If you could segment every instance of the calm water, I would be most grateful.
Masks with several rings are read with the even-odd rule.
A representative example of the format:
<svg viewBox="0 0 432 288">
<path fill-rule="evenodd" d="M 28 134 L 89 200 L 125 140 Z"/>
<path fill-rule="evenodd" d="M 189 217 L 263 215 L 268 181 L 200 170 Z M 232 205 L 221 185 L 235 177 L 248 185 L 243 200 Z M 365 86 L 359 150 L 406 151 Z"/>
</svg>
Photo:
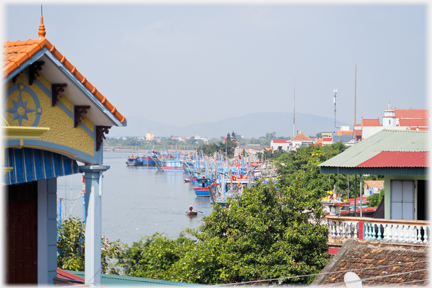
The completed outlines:
<svg viewBox="0 0 432 288">
<path fill-rule="evenodd" d="M 127 159 L 128 153 L 104 152 L 104 164 L 112 167 L 104 173 L 102 204 L 102 234 L 111 241 L 119 239 L 124 243 L 130 244 L 146 235 L 151 235 L 156 232 L 165 233 L 171 238 L 176 238 L 184 228 L 196 228 L 201 222 L 202 215 L 208 215 L 212 209 L 209 198 L 197 198 L 190 183 L 183 183 L 187 173 L 171 172 L 159 172 L 155 167 L 127 167 L 125 163 Z M 58 197 L 64 198 L 62 205 L 62 217 L 74 216 L 82 218 L 83 212 L 80 192 L 83 188 L 82 174 L 58 178 Z M 185 216 L 190 204 L 197 210 L 203 212 L 194 217 Z"/>
</svg>

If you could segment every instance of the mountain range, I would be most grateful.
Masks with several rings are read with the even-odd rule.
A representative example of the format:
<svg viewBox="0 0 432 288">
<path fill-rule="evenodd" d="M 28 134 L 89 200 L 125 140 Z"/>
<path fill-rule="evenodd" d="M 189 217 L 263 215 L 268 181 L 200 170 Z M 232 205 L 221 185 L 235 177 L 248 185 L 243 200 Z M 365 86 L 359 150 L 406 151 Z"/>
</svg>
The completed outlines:
<svg viewBox="0 0 432 288">
<path fill-rule="evenodd" d="M 276 132 L 276 137 L 285 136 L 292 136 L 293 132 L 292 112 L 262 112 L 260 113 L 254 113 L 213 122 L 206 122 L 194 124 L 183 127 L 161 123 L 141 117 L 133 116 L 127 117 L 127 127 L 113 127 L 107 136 L 109 137 L 118 136 L 145 136 L 145 132 L 153 132 L 155 137 L 170 136 L 190 137 L 195 135 L 212 138 L 224 136 L 228 133 L 234 132 L 248 138 L 253 137 L 257 138 L 263 136 L 267 133 Z M 304 113 L 296 113 L 296 130 L 301 131 L 305 134 L 314 136 L 316 133 L 334 131 L 334 119 L 327 117 Z M 337 126 L 347 126 L 348 124 L 337 120 Z"/>
</svg>

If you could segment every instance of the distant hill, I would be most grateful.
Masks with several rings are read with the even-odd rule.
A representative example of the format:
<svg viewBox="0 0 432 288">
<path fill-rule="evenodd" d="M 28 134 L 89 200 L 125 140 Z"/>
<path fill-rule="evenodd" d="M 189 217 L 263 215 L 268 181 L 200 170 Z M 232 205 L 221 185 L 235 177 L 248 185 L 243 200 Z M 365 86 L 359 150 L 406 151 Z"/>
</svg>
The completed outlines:
<svg viewBox="0 0 432 288">
<path fill-rule="evenodd" d="M 209 122 L 194 124 L 184 127 L 178 127 L 160 123 L 143 118 L 131 116 L 127 118 L 128 123 L 128 127 L 122 128 L 112 128 L 108 136 L 144 136 L 146 132 L 154 132 L 155 136 L 167 136 L 174 135 L 183 137 L 187 136 L 198 135 L 202 137 L 217 137 L 224 136 L 232 131 L 246 137 L 258 137 L 263 136 L 269 132 L 276 132 L 276 136 L 292 136 L 292 112 L 281 113 L 266 112 L 255 113 L 242 116 L 229 118 L 215 122 Z M 319 132 L 328 131 L 333 131 L 334 121 L 332 118 L 303 113 L 296 113 L 296 130 L 300 130 L 307 135 L 314 135 Z M 337 126 L 348 125 L 348 124 L 337 120 Z"/>
</svg>

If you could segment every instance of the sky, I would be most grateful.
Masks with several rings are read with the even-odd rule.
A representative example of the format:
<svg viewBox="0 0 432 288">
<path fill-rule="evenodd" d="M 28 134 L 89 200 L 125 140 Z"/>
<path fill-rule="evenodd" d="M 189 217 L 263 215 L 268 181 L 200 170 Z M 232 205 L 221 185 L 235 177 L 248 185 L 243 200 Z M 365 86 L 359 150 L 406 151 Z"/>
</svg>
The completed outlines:
<svg viewBox="0 0 432 288">
<path fill-rule="evenodd" d="M 295 85 L 296 112 L 308 113 L 333 118 L 333 89 L 337 89 L 337 120 L 352 124 L 354 120 L 355 66 L 356 70 L 357 124 L 364 118 L 381 118 L 388 103 L 397 108 L 428 108 L 427 93 L 427 6 L 420 4 L 411 5 L 398 3 L 353 5 L 344 4 L 309 4 L 305 5 L 289 3 L 263 4 L 174 4 L 76 4 L 60 5 L 48 2 L 42 6 L 47 39 L 125 116 L 139 116 L 153 121 L 185 127 L 191 124 L 218 120 L 259 112 L 292 112 Z M 9 3 L 3 7 L 4 23 L 4 41 L 37 39 L 40 20 L 40 3 L 18 4 Z"/>
</svg>

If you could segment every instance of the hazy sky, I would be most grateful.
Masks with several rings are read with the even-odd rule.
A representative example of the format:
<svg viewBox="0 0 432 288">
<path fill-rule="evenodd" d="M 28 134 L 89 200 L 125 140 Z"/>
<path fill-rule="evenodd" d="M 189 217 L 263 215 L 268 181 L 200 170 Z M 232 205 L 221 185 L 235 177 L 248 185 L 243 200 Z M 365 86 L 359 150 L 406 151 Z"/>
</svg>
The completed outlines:
<svg viewBox="0 0 432 288">
<path fill-rule="evenodd" d="M 352 124 L 354 119 L 354 68 L 357 63 L 357 123 L 362 118 L 381 118 L 388 102 L 399 108 L 427 108 L 426 89 L 426 5 L 347 5 L 251 4 L 189 5 L 168 4 L 160 5 L 140 4 L 128 5 L 57 5 L 46 3 L 43 8 L 46 37 L 125 116 L 141 116 L 154 121 L 181 126 L 208 121 L 214 121 L 256 112 L 292 112 L 294 83 L 296 98 L 296 112 L 310 113 L 333 118 L 333 89 L 338 88 L 337 119 Z M 36 39 L 40 20 L 40 4 L 12 5 L 4 6 L 5 24 L 5 41 Z"/>
</svg>

